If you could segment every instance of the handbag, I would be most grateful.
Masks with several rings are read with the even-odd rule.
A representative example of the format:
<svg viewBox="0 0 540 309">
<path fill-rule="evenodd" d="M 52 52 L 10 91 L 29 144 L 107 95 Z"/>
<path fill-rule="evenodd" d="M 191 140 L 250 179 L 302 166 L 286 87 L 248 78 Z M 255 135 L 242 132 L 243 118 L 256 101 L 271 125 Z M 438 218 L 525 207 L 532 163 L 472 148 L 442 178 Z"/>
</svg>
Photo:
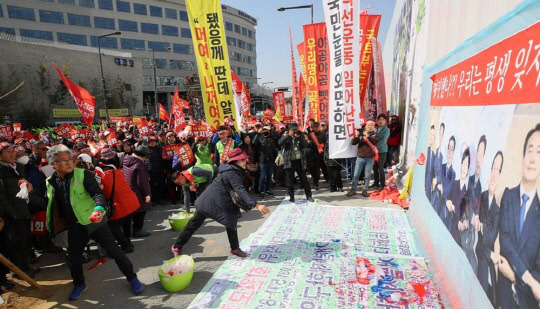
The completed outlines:
<svg viewBox="0 0 540 309">
<path fill-rule="evenodd" d="M 230 196 L 234 204 L 238 207 L 246 212 L 250 211 L 251 209 L 251 207 L 231 188 L 233 187 L 229 185 L 230 189 L 228 189 Z M 227 187 L 227 186 L 223 180 L 222 176 L 220 179 L 220 180 L 223 185 Z"/>
<path fill-rule="evenodd" d="M 112 216 L 113 216 L 115 211 L 114 200 L 115 182 L 115 171 L 114 169 L 112 173 L 113 175 L 113 183 L 112 188 L 111 195 L 107 202 L 106 209 L 106 215 L 109 220 Z"/>
</svg>

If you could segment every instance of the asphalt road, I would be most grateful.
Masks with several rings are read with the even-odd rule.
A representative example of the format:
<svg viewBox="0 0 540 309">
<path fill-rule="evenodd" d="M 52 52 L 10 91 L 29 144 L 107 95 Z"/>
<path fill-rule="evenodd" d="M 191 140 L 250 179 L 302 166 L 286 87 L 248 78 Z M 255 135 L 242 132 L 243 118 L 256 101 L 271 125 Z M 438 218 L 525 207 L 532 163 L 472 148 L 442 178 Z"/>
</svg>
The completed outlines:
<svg viewBox="0 0 540 309">
<path fill-rule="evenodd" d="M 134 265 L 139 278 L 145 286 L 144 292 L 138 296 L 133 295 L 127 282 L 112 259 L 108 259 L 107 263 L 92 270 L 85 270 L 85 278 L 88 289 L 79 300 L 69 302 L 68 297 L 72 287 L 69 271 L 63 254 L 44 254 L 38 264 L 43 269 L 36 278 L 44 288 L 40 290 L 19 287 L 14 291 L 23 296 L 34 297 L 48 301 L 38 308 L 182 308 L 186 308 L 227 258 L 237 258 L 230 255 L 230 249 L 224 227 L 210 219 L 196 232 L 184 249 L 184 253 L 192 256 L 195 261 L 195 271 L 191 285 L 179 293 L 169 293 L 163 290 L 157 275 L 157 268 L 166 260 L 172 257 L 170 248 L 179 233 L 171 230 L 167 218 L 171 214 L 179 210 L 176 205 L 155 206 L 146 216 L 145 228 L 152 231 L 152 235 L 146 238 L 134 239 L 135 252 L 128 255 Z M 359 195 L 351 198 L 344 197 L 346 192 L 329 193 L 328 185 L 322 181 L 320 191 L 314 193 L 314 198 L 319 199 L 320 204 L 355 206 L 400 207 L 393 205 L 386 205 L 379 201 L 372 201 Z M 238 229 L 240 241 L 256 231 L 263 223 L 265 219 L 257 210 L 242 214 Z M 277 188 L 275 198 L 266 198 L 259 202 L 267 205 L 271 210 L 275 210 L 286 194 L 285 188 Z M 297 198 L 304 198 L 303 192 L 297 191 Z"/>
</svg>

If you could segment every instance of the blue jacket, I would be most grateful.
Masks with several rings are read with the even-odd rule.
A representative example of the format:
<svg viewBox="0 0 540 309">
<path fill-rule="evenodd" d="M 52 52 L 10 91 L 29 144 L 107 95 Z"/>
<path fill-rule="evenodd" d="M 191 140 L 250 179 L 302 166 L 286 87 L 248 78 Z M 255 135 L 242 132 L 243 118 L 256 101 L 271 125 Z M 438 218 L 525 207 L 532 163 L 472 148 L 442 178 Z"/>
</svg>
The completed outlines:
<svg viewBox="0 0 540 309">
<path fill-rule="evenodd" d="M 388 152 L 388 148 L 387 141 L 390 136 L 390 132 L 389 128 L 386 125 L 382 128 L 378 127 L 377 130 L 378 136 L 379 134 L 379 139 L 377 143 L 377 147 L 379 151 L 379 153 L 386 153 Z"/>
</svg>

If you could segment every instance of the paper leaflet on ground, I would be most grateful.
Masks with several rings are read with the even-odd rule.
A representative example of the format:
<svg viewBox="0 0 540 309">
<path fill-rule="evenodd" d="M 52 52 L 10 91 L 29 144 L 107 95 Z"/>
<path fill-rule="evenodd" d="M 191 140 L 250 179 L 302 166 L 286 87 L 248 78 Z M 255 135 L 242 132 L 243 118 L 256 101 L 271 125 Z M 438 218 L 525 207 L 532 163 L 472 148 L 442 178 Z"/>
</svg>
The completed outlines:
<svg viewBox="0 0 540 309">
<path fill-rule="evenodd" d="M 380 305 L 395 308 L 417 308 L 422 303 L 423 308 L 440 308 L 438 290 L 431 281 L 425 262 L 418 254 L 404 211 L 374 208 L 323 206 L 297 199 L 296 205 L 286 201 L 280 205 L 257 231 L 243 241 L 241 246 L 250 256 L 245 259 L 230 257 L 215 274 L 191 304 L 189 308 L 368 308 Z M 357 258 L 369 260 L 376 272 L 370 273 L 371 281 L 367 284 L 360 284 L 357 275 L 358 271 Z M 425 289 L 425 295 L 419 297 L 409 282 L 422 284 Z M 375 276 L 383 280 L 380 284 Z"/>
</svg>

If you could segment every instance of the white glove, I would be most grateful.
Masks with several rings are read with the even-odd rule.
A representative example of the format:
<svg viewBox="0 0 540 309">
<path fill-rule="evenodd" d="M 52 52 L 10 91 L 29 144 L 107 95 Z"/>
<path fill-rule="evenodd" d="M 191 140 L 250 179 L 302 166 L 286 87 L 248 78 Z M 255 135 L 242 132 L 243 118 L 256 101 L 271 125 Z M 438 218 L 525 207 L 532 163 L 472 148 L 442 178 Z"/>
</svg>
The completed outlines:
<svg viewBox="0 0 540 309">
<path fill-rule="evenodd" d="M 29 202 L 28 193 L 27 185 L 26 181 L 24 181 L 18 186 L 20 187 L 20 191 L 17 193 L 16 197 L 26 200 L 27 204 Z"/>
</svg>

